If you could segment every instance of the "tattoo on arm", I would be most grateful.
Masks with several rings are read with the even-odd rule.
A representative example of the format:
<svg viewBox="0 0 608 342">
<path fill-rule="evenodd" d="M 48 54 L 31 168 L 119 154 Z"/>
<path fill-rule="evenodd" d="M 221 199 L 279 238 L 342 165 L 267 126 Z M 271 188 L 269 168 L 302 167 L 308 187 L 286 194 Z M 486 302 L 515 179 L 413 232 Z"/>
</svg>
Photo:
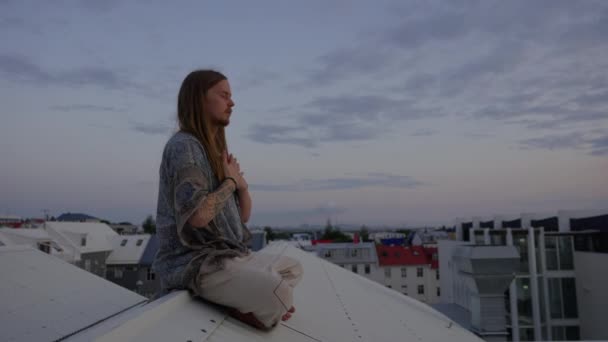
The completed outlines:
<svg viewBox="0 0 608 342">
<path fill-rule="evenodd" d="M 218 213 L 223 209 L 227 202 L 233 194 L 236 188 L 234 183 L 230 180 L 225 180 L 216 191 L 209 193 L 203 201 L 201 205 L 190 219 L 189 223 L 195 227 L 206 227 Z"/>
</svg>

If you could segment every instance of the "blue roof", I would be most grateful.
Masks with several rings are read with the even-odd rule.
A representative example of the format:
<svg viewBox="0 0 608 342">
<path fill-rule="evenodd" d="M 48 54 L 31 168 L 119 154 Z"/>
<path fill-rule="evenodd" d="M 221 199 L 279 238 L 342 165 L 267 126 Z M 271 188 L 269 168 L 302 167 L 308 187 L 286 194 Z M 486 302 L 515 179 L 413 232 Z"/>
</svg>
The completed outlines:
<svg viewBox="0 0 608 342">
<path fill-rule="evenodd" d="M 152 265 L 159 247 L 159 240 L 156 234 L 152 234 L 145 249 L 140 261 L 140 265 Z"/>
</svg>

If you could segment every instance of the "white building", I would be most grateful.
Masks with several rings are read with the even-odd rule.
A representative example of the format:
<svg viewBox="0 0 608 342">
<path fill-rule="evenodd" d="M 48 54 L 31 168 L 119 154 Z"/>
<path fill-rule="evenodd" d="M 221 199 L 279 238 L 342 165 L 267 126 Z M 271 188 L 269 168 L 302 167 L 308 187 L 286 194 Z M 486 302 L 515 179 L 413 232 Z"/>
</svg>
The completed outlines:
<svg viewBox="0 0 608 342">
<path fill-rule="evenodd" d="M 7 245 L 13 245 L 28 246 L 54 256 L 68 262 L 71 260 L 71 254 L 65 247 L 54 241 L 47 231 L 41 228 L 21 228 L 17 229 L 9 228 L 0 228 L 0 243 Z"/>
<path fill-rule="evenodd" d="M 93 222 L 68 222 L 50 221 L 45 223 L 45 229 L 49 236 L 60 245 L 65 247 L 69 262 L 101 277 L 105 277 L 106 271 L 106 260 L 113 249 L 112 241 L 119 235 L 106 224 Z"/>
<path fill-rule="evenodd" d="M 605 297 L 599 290 L 594 292 L 598 302 L 594 301 L 591 290 L 581 292 L 581 286 L 586 283 L 581 279 L 589 279 L 597 270 L 594 266 L 586 264 L 581 260 L 604 260 L 604 255 L 595 252 L 602 248 L 606 249 L 608 228 L 608 210 L 603 211 L 560 211 L 556 213 L 527 213 L 517 217 L 474 218 L 457 222 L 457 234 L 461 240 L 473 245 L 496 246 L 496 254 L 504 246 L 513 246 L 519 254 L 519 264 L 509 288 L 505 293 L 508 339 L 515 341 L 544 340 L 576 340 L 582 337 L 590 339 L 608 339 L 604 325 L 589 319 L 583 325 L 582 316 L 597 317 L 600 311 L 604 318 L 608 313 L 608 307 L 598 303 L 606 303 Z M 447 296 L 442 298 L 443 303 L 455 303 L 466 308 L 467 300 L 453 291 L 443 293 Z M 455 256 L 448 245 L 440 242 L 440 264 L 448 263 Z M 441 273 L 446 284 L 441 287 L 454 286 L 454 279 Z M 585 248 L 591 251 L 592 255 L 574 252 Z M 575 259 L 578 254 L 581 259 L 579 272 Z M 597 303 L 590 306 L 583 305 L 581 301 L 588 303 Z M 606 283 L 601 276 L 598 283 Z M 585 294 L 585 298 L 581 298 L 581 293 Z"/>
<path fill-rule="evenodd" d="M 420 246 L 412 246 L 408 247 L 400 246 L 391 246 L 375 245 L 378 261 L 378 265 L 372 269 L 370 279 L 380 283 L 387 287 L 425 303 L 430 304 L 437 303 L 439 300 L 441 289 L 439 285 L 439 266 L 436 248 L 428 248 Z"/>
</svg>

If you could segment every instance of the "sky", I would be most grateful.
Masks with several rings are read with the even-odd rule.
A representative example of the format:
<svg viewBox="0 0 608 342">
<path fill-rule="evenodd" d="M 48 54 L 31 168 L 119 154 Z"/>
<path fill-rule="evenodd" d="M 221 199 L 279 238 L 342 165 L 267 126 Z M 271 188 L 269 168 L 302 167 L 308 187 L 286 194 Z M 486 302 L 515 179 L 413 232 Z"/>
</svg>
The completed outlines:
<svg viewBox="0 0 608 342">
<path fill-rule="evenodd" d="M 137 224 L 156 212 L 159 168 L 163 146 L 176 130 L 176 97 L 182 80 L 192 69 L 216 68 L 228 77 L 236 104 L 227 132 L 229 149 L 238 159 L 254 199 L 250 226 L 324 224 L 328 217 L 337 224 L 395 225 L 400 226 L 452 224 L 457 217 L 512 215 L 528 212 L 554 212 L 561 209 L 608 209 L 608 2 L 604 1 L 243 1 L 0 1 L 0 213 L 41 218 L 45 209 L 52 215 L 78 211 L 115 222 L 128 220 Z"/>
</svg>

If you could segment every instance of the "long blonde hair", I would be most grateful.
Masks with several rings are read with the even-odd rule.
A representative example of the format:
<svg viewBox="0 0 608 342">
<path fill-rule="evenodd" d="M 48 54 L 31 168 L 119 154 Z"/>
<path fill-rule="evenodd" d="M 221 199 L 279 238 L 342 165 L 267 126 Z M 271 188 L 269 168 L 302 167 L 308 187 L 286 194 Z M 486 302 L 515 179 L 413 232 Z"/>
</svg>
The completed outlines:
<svg viewBox="0 0 608 342">
<path fill-rule="evenodd" d="M 210 163 L 214 173 L 220 182 L 224 180 L 225 174 L 221 157 L 222 152 L 227 150 L 227 146 L 224 127 L 219 127 L 215 133 L 212 130 L 209 117 L 205 114 L 203 100 L 206 95 L 208 90 L 218 83 L 223 80 L 227 80 L 227 77 L 221 73 L 213 70 L 195 70 L 188 75 L 183 81 L 179 91 L 178 100 L 177 113 L 180 130 L 186 132 L 195 136 L 205 148 Z"/>
</svg>

